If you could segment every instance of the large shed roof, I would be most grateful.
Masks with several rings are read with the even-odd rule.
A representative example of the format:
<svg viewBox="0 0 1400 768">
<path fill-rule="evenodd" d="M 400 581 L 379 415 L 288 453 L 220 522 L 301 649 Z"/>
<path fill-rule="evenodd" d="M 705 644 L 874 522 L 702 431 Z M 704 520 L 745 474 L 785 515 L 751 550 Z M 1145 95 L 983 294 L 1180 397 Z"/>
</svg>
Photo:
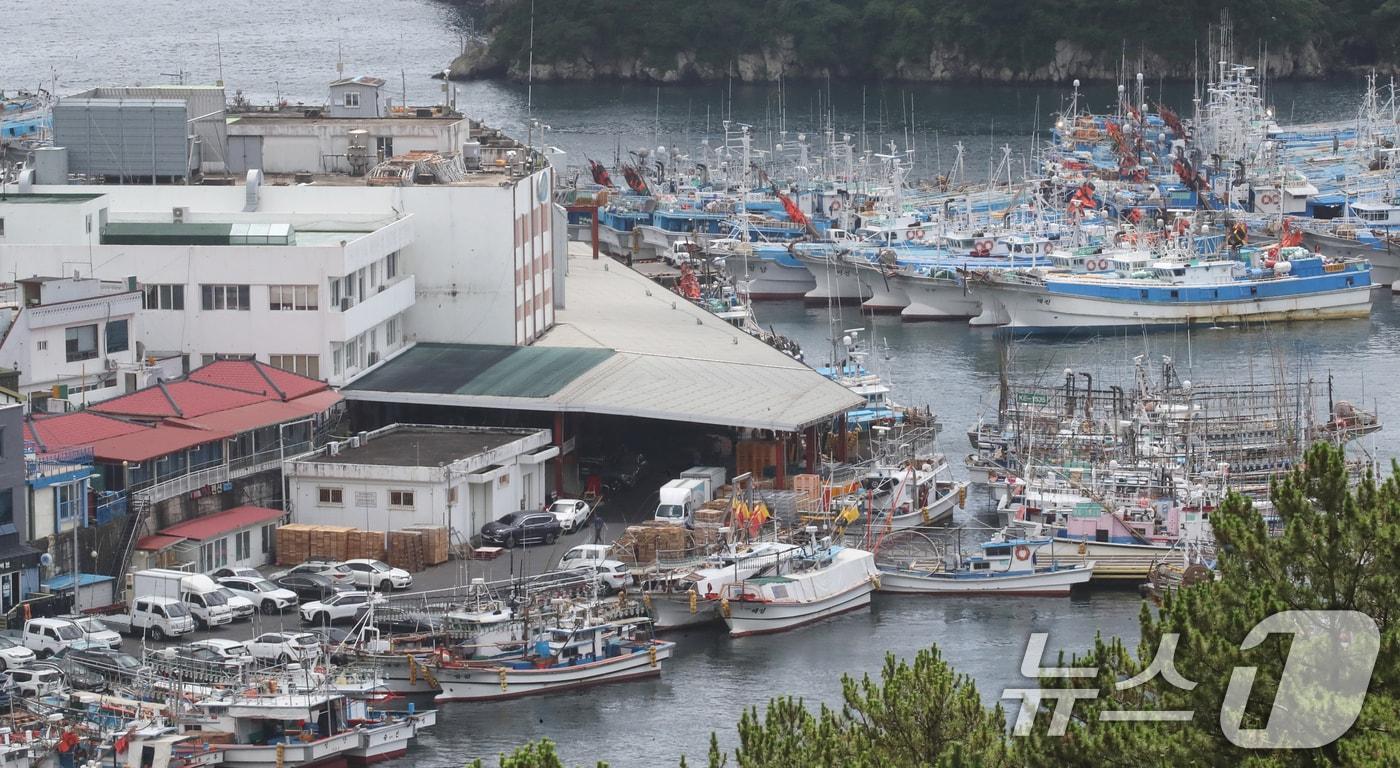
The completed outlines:
<svg viewBox="0 0 1400 768">
<path fill-rule="evenodd" d="M 358 400 L 560 412 L 583 412 L 794 432 L 861 404 L 863 399 L 783 353 L 759 341 L 611 259 L 593 260 L 576 243 L 570 246 L 565 308 L 556 312 L 556 325 L 531 348 L 421 343 L 341 390 L 348 400 Z"/>
</svg>

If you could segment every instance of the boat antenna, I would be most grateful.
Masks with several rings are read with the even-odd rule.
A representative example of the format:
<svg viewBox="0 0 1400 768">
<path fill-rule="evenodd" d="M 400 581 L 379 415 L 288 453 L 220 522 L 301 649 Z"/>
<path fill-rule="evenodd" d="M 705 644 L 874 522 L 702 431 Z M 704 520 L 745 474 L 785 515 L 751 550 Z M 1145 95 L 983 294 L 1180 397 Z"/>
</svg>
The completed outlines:
<svg viewBox="0 0 1400 768">
<path fill-rule="evenodd" d="M 532 115 L 533 64 L 533 49 L 535 17 L 535 5 L 534 0 L 531 0 L 530 10 L 528 55 L 527 68 L 527 116 Z"/>
</svg>

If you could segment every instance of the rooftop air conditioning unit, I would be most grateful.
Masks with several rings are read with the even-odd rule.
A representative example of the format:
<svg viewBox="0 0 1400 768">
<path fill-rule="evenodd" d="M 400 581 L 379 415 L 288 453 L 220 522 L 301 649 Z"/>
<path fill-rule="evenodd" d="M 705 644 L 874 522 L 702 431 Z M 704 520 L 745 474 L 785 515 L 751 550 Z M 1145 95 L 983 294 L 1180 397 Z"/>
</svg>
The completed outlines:
<svg viewBox="0 0 1400 768">
<path fill-rule="evenodd" d="M 185 221 L 188 215 L 189 211 L 188 207 L 172 207 L 172 218 L 174 223 L 181 223 Z"/>
</svg>

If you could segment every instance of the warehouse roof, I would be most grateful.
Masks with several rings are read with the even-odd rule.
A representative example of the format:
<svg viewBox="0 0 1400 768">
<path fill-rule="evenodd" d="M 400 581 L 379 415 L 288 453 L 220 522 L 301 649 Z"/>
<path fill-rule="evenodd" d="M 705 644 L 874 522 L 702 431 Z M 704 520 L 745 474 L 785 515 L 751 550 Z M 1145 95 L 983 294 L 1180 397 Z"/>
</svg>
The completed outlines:
<svg viewBox="0 0 1400 768">
<path fill-rule="evenodd" d="M 795 432 L 863 403 L 863 399 L 806 366 L 612 260 L 593 260 L 580 244 L 570 244 L 566 308 L 556 312 L 556 325 L 531 348 L 431 344 L 421 353 L 409 350 L 342 390 L 347 399 L 358 400 L 560 412 L 584 412 Z"/>
</svg>

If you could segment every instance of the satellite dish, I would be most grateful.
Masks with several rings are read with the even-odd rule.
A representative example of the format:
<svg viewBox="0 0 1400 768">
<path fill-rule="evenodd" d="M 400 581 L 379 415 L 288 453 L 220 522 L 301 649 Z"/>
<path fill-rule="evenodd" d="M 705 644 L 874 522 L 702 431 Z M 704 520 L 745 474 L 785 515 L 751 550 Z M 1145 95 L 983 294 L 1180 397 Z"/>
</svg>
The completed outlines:
<svg viewBox="0 0 1400 768">
<path fill-rule="evenodd" d="M 46 552 L 41 554 L 39 561 L 41 566 L 46 567 L 52 566 L 54 559 L 51 553 Z"/>
</svg>

